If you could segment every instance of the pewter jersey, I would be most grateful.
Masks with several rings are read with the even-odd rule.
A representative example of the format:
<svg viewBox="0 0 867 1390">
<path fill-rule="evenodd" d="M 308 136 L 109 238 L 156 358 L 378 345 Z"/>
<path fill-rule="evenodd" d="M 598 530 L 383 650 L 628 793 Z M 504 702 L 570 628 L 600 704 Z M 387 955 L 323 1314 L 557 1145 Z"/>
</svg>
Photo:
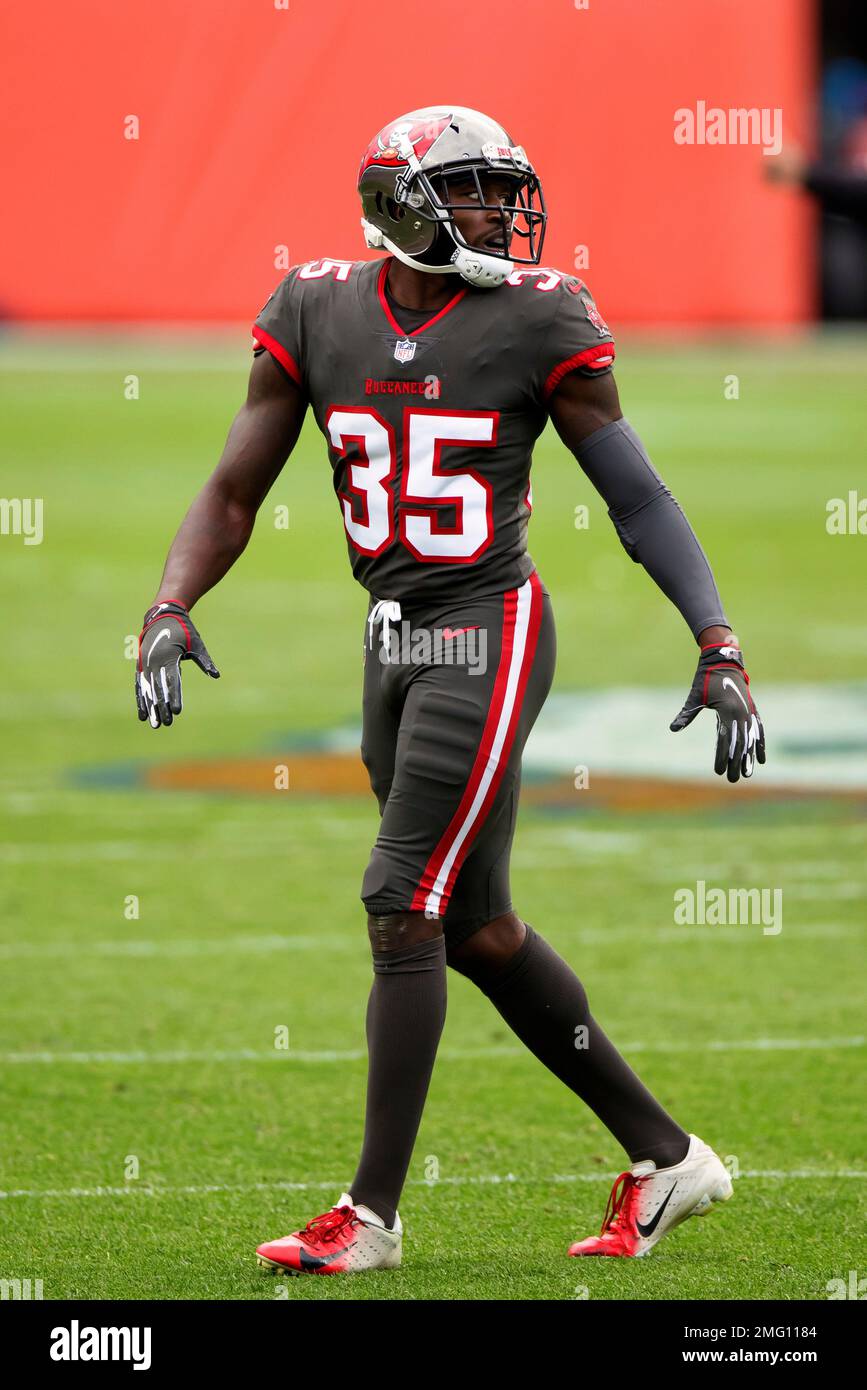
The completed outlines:
<svg viewBox="0 0 867 1390">
<path fill-rule="evenodd" d="M 324 259 L 292 268 L 258 316 L 253 331 L 257 351 L 268 350 L 305 393 L 326 442 L 355 578 L 378 599 L 395 599 L 408 607 L 497 593 L 520 586 L 535 569 L 527 550 L 532 449 L 547 420 L 547 401 L 564 375 L 574 369 L 590 376 L 610 371 L 615 354 L 611 334 L 579 278 L 549 269 L 517 269 L 499 289 L 482 290 L 463 285 L 443 309 L 427 316 L 396 306 L 384 287 L 390 262 L 347 262 Z"/>
</svg>

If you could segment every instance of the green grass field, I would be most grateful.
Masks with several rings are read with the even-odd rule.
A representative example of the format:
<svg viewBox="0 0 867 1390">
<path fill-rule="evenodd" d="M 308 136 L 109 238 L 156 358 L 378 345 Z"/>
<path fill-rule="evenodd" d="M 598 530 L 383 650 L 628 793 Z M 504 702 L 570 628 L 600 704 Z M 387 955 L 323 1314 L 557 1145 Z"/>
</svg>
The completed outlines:
<svg viewBox="0 0 867 1390">
<path fill-rule="evenodd" d="M 150 791 L 135 778 L 152 761 L 271 757 L 334 725 L 358 722 L 364 594 L 352 581 L 321 439 L 311 425 L 268 501 L 247 554 L 195 613 L 223 680 L 185 675 L 185 713 L 171 730 L 154 733 L 136 720 L 125 638 L 136 631 L 182 511 L 215 460 L 245 382 L 244 333 L 233 347 L 218 336 L 207 342 L 8 340 L 0 346 L 5 495 L 44 498 L 43 544 L 0 535 L 0 567 L 7 614 L 3 681 L 0 1198 L 0 1278 L 42 1278 L 45 1298 L 414 1299 L 826 1299 L 828 1281 L 865 1269 L 864 934 L 867 835 L 855 801 L 750 802 L 752 786 L 733 788 L 729 810 L 619 814 L 525 806 L 512 872 L 516 908 L 576 966 L 595 1013 L 664 1104 L 721 1152 L 738 1172 L 733 1203 L 706 1221 L 691 1221 L 643 1261 L 568 1261 L 567 1244 L 597 1228 L 623 1153 L 590 1113 L 519 1046 L 484 998 L 455 977 L 442 1049 L 401 1209 L 407 1233 L 402 1270 L 347 1279 L 270 1280 L 255 1269 L 253 1247 L 327 1208 L 352 1175 L 361 1138 L 369 955 L 358 889 L 377 821 L 372 798 Z M 864 537 L 826 534 L 826 499 L 867 490 L 863 396 L 867 341 L 855 338 L 789 345 L 620 345 L 623 407 L 701 535 L 746 652 L 760 709 L 763 684 L 864 682 Z M 620 685 L 689 686 L 695 651 L 683 622 L 621 549 L 595 494 L 549 430 L 536 449 L 531 550 L 554 600 L 560 646 L 556 692 Z M 699 878 L 782 887 L 786 928 L 775 938 L 754 928 L 673 930 L 672 891 Z M 575 531 L 574 508 L 590 503 L 590 530 Z M 740 399 L 724 400 L 724 377 L 739 375 Z M 140 400 L 124 399 L 126 375 L 140 376 Z M 289 505 L 289 530 L 272 525 L 275 504 Z M 289 1053 L 273 1046 L 279 1028 L 288 1028 Z M 129 895 L 139 897 L 139 918 L 124 916 Z M 828 728 L 804 731 L 820 745 Z"/>
</svg>

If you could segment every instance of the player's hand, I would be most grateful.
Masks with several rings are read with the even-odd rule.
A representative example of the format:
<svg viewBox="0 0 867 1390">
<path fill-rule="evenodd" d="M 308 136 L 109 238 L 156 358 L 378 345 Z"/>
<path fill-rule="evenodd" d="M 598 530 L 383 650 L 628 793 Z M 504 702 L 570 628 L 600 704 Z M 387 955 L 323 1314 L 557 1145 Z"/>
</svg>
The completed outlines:
<svg viewBox="0 0 867 1390">
<path fill-rule="evenodd" d="M 670 726 L 671 731 L 677 732 L 689 725 L 702 708 L 714 709 L 717 717 L 717 743 L 714 770 L 719 776 L 726 772 L 729 782 L 752 776 L 756 760 L 763 765 L 766 760 L 764 730 L 749 688 L 749 680 L 737 639 L 733 637 L 730 641 L 702 648 L 695 677 L 684 706 Z"/>
<path fill-rule="evenodd" d="M 202 671 L 213 678 L 219 678 L 219 673 L 185 607 L 178 602 L 164 601 L 153 605 L 145 615 L 139 641 L 139 655 L 136 674 L 136 696 L 139 720 L 148 720 L 153 728 L 171 725 L 174 716 L 182 711 L 182 697 L 180 661 L 193 660 Z"/>
</svg>

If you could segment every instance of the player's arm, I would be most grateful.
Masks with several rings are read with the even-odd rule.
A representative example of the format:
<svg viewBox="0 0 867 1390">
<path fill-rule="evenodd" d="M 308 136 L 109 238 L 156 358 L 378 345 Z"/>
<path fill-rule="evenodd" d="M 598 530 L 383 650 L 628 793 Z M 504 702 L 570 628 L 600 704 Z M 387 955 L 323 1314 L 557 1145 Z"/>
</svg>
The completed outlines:
<svg viewBox="0 0 867 1390">
<path fill-rule="evenodd" d="M 754 761 L 765 762 L 764 734 L 751 693 L 738 642 L 732 635 L 709 564 L 687 518 L 653 466 L 637 434 L 623 417 L 613 373 L 587 377 L 574 370 L 562 378 L 547 405 L 556 430 L 607 504 L 610 517 L 628 554 L 642 565 L 687 621 L 701 649 L 697 671 L 686 703 L 670 727 L 676 732 L 687 726 L 703 707 L 713 708 L 717 715 L 716 773 L 726 772 L 730 782 L 752 774 Z"/>
<path fill-rule="evenodd" d="M 306 397 L 269 354 L 265 351 L 254 359 L 246 400 L 234 420 L 218 465 L 191 505 L 170 548 L 157 594 L 145 617 L 140 639 L 136 691 L 139 717 L 155 728 L 169 724 L 182 707 L 179 661 L 191 659 L 212 678 L 219 675 L 188 613 L 192 606 L 225 575 L 247 546 L 258 510 L 298 439 L 306 409 Z"/>
</svg>

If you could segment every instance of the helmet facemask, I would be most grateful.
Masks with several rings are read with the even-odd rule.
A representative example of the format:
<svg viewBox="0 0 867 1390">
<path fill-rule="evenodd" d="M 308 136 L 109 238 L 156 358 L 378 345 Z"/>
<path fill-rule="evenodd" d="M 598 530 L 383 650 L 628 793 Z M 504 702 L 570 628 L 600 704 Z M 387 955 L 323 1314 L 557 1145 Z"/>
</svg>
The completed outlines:
<svg viewBox="0 0 867 1390">
<path fill-rule="evenodd" d="M 425 199 L 412 209 L 423 219 L 438 223 L 447 233 L 458 248 L 500 259 L 514 265 L 538 265 L 540 261 L 547 216 L 540 182 L 532 170 L 519 174 L 485 165 L 445 166 L 440 172 L 429 176 L 424 171 L 411 180 L 408 200 L 411 208 L 413 195 L 421 185 Z M 475 213 L 496 212 L 500 219 L 499 238 L 502 242 L 502 248 L 468 242 L 459 227 L 455 214 L 467 211 Z M 486 185 L 497 177 L 512 185 L 508 200 L 486 201 Z M 450 187 L 459 180 L 472 179 L 476 199 L 467 202 L 451 195 Z M 521 238 L 523 254 L 515 254 L 514 238 Z"/>
</svg>

